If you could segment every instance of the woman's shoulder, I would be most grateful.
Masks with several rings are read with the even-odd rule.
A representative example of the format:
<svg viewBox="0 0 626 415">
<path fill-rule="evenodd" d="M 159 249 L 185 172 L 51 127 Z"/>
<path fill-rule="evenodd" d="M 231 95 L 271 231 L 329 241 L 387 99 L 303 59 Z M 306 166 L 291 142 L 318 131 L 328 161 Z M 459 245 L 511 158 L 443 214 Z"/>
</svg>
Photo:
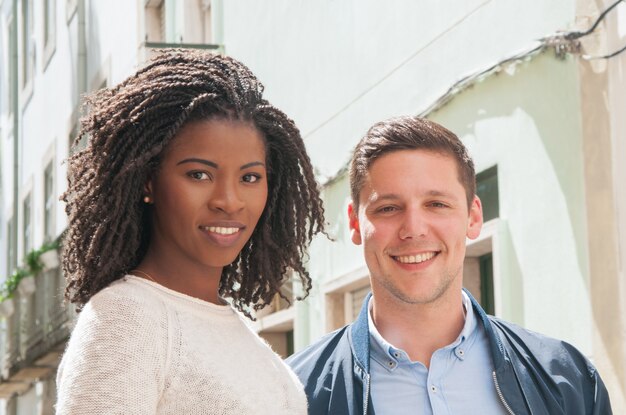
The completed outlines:
<svg viewBox="0 0 626 415">
<path fill-rule="evenodd" d="M 109 320 L 136 321 L 154 322 L 161 319 L 165 319 L 167 314 L 166 302 L 147 287 L 139 282 L 137 277 L 124 276 L 97 293 L 88 301 L 79 315 L 79 320 L 94 320 L 98 321 Z"/>
</svg>

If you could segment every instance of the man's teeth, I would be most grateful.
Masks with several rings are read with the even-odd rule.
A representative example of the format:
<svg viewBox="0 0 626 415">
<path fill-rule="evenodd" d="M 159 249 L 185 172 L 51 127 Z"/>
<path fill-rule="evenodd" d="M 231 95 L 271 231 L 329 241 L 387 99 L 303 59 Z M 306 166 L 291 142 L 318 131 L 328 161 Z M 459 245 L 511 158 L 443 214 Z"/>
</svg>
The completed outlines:
<svg viewBox="0 0 626 415">
<path fill-rule="evenodd" d="M 230 235 L 235 233 L 239 231 L 239 228 L 233 227 L 217 227 L 210 226 L 206 227 L 202 227 L 207 231 L 224 235 Z"/>
<path fill-rule="evenodd" d="M 428 260 L 434 257 L 435 256 L 435 252 L 428 252 L 430 253 L 425 253 L 421 254 L 406 256 L 399 256 L 395 257 L 397 261 L 401 262 L 402 263 L 420 263 Z"/>
</svg>

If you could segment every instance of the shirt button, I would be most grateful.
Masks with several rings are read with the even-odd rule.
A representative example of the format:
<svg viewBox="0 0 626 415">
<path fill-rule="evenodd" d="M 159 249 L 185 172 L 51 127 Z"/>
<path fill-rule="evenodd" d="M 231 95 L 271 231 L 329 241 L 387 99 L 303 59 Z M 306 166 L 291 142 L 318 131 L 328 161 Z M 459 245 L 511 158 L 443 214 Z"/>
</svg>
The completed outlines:
<svg viewBox="0 0 626 415">
<path fill-rule="evenodd" d="M 396 364 L 394 363 L 396 362 L 390 361 L 388 362 L 388 366 L 391 368 L 395 367 Z"/>
<path fill-rule="evenodd" d="M 395 352 L 393 353 L 394 357 L 398 358 L 400 356 L 398 352 Z"/>
<path fill-rule="evenodd" d="M 431 388 L 430 386 L 432 392 L 435 393 L 437 392 L 437 390 L 436 386 L 432 385 L 431 384 Z"/>
</svg>

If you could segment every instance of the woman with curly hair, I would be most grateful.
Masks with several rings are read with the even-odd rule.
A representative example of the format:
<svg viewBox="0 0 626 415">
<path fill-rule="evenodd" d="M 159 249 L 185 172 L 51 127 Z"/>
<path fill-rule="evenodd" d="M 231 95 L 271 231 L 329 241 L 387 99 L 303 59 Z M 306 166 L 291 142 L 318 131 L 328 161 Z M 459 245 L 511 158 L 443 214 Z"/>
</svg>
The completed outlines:
<svg viewBox="0 0 626 415">
<path fill-rule="evenodd" d="M 298 274 L 307 295 L 312 285 L 301 258 L 315 233 L 323 232 L 324 213 L 313 171 L 299 132 L 292 120 L 262 97 L 263 87 L 246 66 L 231 58 L 205 52 L 169 50 L 119 85 L 99 92 L 88 100 L 90 115 L 83 120 L 80 136 L 88 136 L 88 146 L 69 158 L 68 189 L 63 196 L 69 220 L 63 255 L 63 268 L 68 280 L 66 296 L 81 311 L 57 374 L 58 414 L 306 414 L 306 400 L 301 385 L 280 358 L 248 327 L 235 309 L 247 315 L 269 303 L 276 294 L 288 298 L 280 291 L 289 271 Z"/>
</svg>

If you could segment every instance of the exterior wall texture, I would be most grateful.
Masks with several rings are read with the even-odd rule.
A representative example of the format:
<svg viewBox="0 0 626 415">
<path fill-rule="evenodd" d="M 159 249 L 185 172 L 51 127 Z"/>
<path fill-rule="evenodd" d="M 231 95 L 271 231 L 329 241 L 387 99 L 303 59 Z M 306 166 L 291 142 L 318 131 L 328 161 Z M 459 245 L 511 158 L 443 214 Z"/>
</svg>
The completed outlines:
<svg viewBox="0 0 626 415">
<path fill-rule="evenodd" d="M 14 214 L 13 139 L 19 139 L 17 217 L 27 192 L 33 192 L 33 247 L 43 244 L 44 168 L 51 161 L 55 167 L 55 192 L 58 196 L 66 188 L 64 160 L 79 117 L 80 94 L 117 83 L 138 69 L 153 50 L 145 44 L 147 25 L 157 32 L 163 23 L 162 42 L 218 43 L 222 51 L 246 63 L 265 84 L 267 99 L 290 115 L 301 129 L 321 183 L 331 241 L 319 236 L 311 246 L 308 266 L 314 286 L 307 300 L 263 317 L 255 328 L 285 354 L 291 347 L 283 334 L 290 330 L 296 351 L 330 330 L 346 323 L 367 284 L 368 275 L 360 248 L 351 244 L 347 220 L 349 186 L 345 170 L 352 149 L 371 124 L 394 115 L 423 114 L 453 130 L 467 145 L 479 171 L 498 166 L 499 217 L 486 226 L 483 237 L 469 250 L 494 253 L 495 314 L 528 327 L 573 343 L 595 362 L 609 387 L 615 413 L 626 413 L 626 190 L 622 184 L 626 178 L 626 122 L 621 115 L 626 104 L 626 53 L 607 60 L 586 61 L 578 53 L 556 56 L 553 47 L 531 53 L 543 37 L 562 31 L 587 29 L 612 1 L 576 0 L 508 2 L 493 0 L 473 0 L 449 2 L 401 0 L 390 2 L 371 0 L 279 0 L 252 2 L 244 0 L 183 1 L 56 0 L 54 48 L 43 45 L 43 2 L 34 2 L 34 74 L 30 89 L 19 91 L 17 132 L 9 101 L 11 51 L 9 21 L 25 0 L 1 1 L 0 60 L 0 270 L 7 271 L 7 222 Z M 626 4 L 612 11 L 594 33 L 582 39 L 582 54 L 599 55 L 626 45 Z M 0 410 L 9 413 L 51 413 L 51 382 L 36 382 L 34 387 L 23 391 Z M 54 235 L 60 235 L 67 225 L 62 204 L 55 204 Z M 164 22 L 147 21 L 146 7 L 165 5 Z M 18 259 L 22 257 L 22 220 L 18 219 Z"/>
</svg>

